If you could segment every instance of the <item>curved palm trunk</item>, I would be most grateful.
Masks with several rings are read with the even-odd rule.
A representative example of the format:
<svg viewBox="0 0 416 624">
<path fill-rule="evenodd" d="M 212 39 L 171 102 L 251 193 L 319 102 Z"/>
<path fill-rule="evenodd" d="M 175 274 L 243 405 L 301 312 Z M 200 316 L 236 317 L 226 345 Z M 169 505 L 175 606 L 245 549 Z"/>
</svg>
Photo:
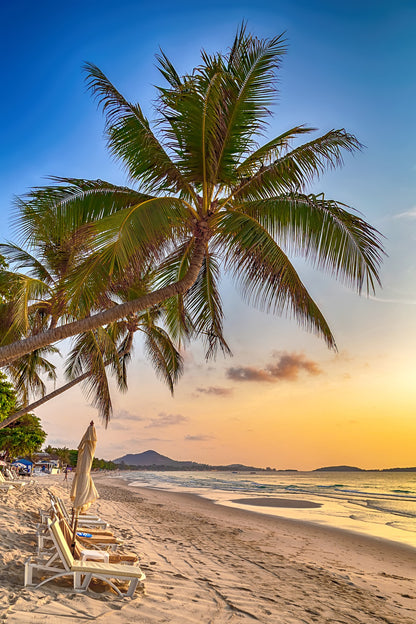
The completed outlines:
<svg viewBox="0 0 416 624">
<path fill-rule="evenodd" d="M 86 372 L 75 379 L 55 390 L 38 400 L 22 408 L 18 411 L 8 416 L 7 418 L 0 422 L 0 430 L 8 426 L 22 416 L 28 413 L 52 399 L 60 395 L 86 379 L 93 374 L 90 372 Z M 129 335 L 129 339 L 125 347 L 119 355 L 120 358 L 129 353 L 132 347 L 134 332 L 137 330 L 132 330 Z M 104 366 L 107 366 L 112 362 L 106 361 Z"/>
<path fill-rule="evenodd" d="M 187 273 L 183 279 L 179 281 L 136 299 L 115 306 L 97 314 L 49 330 L 0 348 L 0 366 L 8 363 L 39 348 L 78 334 L 92 330 L 115 321 L 119 319 L 146 309 L 158 304 L 176 295 L 186 293 L 196 280 L 203 263 L 206 243 L 209 238 L 208 231 L 201 228 L 202 232 L 195 240 L 194 252 Z"/>
<path fill-rule="evenodd" d="M 0 430 L 8 426 L 22 416 L 30 412 L 36 408 L 66 391 L 73 387 L 90 376 L 91 376 L 91 372 L 87 372 L 50 393 L 46 395 L 40 399 L 30 404 L 16 412 L 8 416 L 7 418 L 0 422 Z"/>
</svg>

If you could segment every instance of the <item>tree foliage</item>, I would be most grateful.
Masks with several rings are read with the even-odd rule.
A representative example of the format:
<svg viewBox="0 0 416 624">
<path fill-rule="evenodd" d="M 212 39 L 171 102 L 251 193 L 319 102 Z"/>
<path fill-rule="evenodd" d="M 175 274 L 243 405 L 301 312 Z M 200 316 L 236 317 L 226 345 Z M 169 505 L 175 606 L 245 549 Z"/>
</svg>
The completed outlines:
<svg viewBox="0 0 416 624">
<path fill-rule="evenodd" d="M 147 120 L 139 103 L 128 102 L 100 69 L 89 62 L 85 67 L 88 87 L 104 112 L 108 150 L 125 168 L 133 189 L 97 179 L 54 178 L 50 186 L 35 188 L 17 201 L 16 223 L 21 241 L 0 247 L 14 271 L 1 271 L 1 282 L 15 294 L 2 316 L 0 362 L 6 362 L 60 339 L 87 333 L 163 303 L 166 329 L 176 339 L 199 338 L 204 341 L 207 358 L 230 350 L 223 333 L 223 311 L 219 287 L 222 271 L 229 275 L 247 302 L 267 312 L 292 316 L 303 327 L 321 337 L 333 349 L 336 341 L 326 320 L 289 258 L 297 255 L 360 292 L 371 293 L 379 282 L 379 269 L 383 253 L 379 233 L 351 208 L 323 194 L 311 194 L 307 188 L 327 170 L 342 165 L 344 156 L 362 149 L 359 140 L 343 128 L 330 129 L 317 136 L 315 129 L 299 123 L 263 143 L 277 90 L 277 76 L 287 47 L 283 35 L 261 40 L 240 27 L 227 53 L 209 54 L 202 50 L 200 65 L 181 77 L 163 51 L 157 57 L 157 66 L 165 83 L 159 88 L 154 122 Z M 148 339 L 152 362 L 159 361 L 155 334 Z M 139 286 L 149 270 L 152 275 L 151 292 L 141 290 Z"/>
<path fill-rule="evenodd" d="M 46 432 L 42 428 L 40 419 L 32 414 L 26 414 L 15 421 L 12 425 L 0 430 L 0 449 L 6 452 L 6 455 L 10 460 L 20 456 L 30 456 L 34 453 L 40 450 L 47 436 Z"/>
<path fill-rule="evenodd" d="M 7 457 L 12 459 L 18 456 L 30 455 L 39 450 L 46 439 L 46 434 L 41 426 L 40 419 L 32 414 L 25 414 L 10 425 L 0 430 L 0 450 L 4 451 Z M 16 392 L 12 384 L 9 382 L 4 374 L 0 372 L 0 421 L 2 421 L 10 415 L 16 408 Z"/>
<path fill-rule="evenodd" d="M 15 410 L 16 406 L 16 393 L 11 383 L 7 379 L 5 375 L 0 370 L 0 421 L 3 421 L 9 414 Z"/>
</svg>

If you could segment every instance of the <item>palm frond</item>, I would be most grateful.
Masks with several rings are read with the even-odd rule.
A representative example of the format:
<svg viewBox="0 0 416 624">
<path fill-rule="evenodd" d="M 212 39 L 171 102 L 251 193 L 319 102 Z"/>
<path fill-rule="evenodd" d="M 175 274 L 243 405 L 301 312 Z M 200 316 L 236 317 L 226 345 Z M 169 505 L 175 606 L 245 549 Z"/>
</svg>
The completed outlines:
<svg viewBox="0 0 416 624">
<path fill-rule="evenodd" d="M 176 349 L 168 334 L 161 328 L 151 324 L 149 325 L 143 325 L 141 328 L 145 335 L 145 350 L 146 354 L 153 366 L 156 373 L 162 380 L 166 382 L 172 394 L 174 390 L 174 386 L 183 372 L 183 358 Z"/>
<path fill-rule="evenodd" d="M 229 56 L 223 83 L 221 104 L 221 145 L 216 158 L 216 171 L 215 175 L 220 183 L 231 183 L 237 180 L 237 167 L 239 158 L 253 147 L 255 138 L 264 127 L 267 119 L 270 115 L 269 107 L 276 96 L 276 72 L 286 51 L 283 34 L 271 39 L 260 40 L 245 34 L 244 24 L 238 31 Z"/>
<path fill-rule="evenodd" d="M 29 311 L 29 306 L 34 303 L 40 302 L 46 297 L 50 296 L 51 292 L 50 286 L 42 281 L 21 273 L 15 273 L 11 271 L 0 271 L 0 289 L 7 289 L 9 292 L 10 300 L 8 308 L 8 315 L 10 319 L 10 324 L 7 331 L 16 331 L 23 335 L 30 329 Z"/>
<path fill-rule="evenodd" d="M 159 266 L 155 274 L 155 288 L 161 288 L 179 281 L 185 276 L 188 270 L 194 247 L 194 242 L 192 238 L 189 238 L 166 258 Z M 179 294 L 163 302 L 164 319 L 169 333 L 175 342 L 180 346 L 187 340 L 188 340 L 193 332 L 193 328 L 191 320 L 185 308 L 184 301 L 184 295 Z"/>
<path fill-rule="evenodd" d="M 123 380 L 123 370 L 119 360 L 117 348 L 107 331 L 103 327 L 96 330 L 87 332 L 78 336 L 71 351 L 68 356 L 65 371 L 66 376 L 71 380 L 88 373 L 88 377 L 82 382 L 88 396 L 92 401 L 106 427 L 112 415 L 112 404 L 110 390 L 107 375 L 107 367 Z"/>
<path fill-rule="evenodd" d="M 192 196 L 192 190 L 183 178 L 179 169 L 166 152 L 152 131 L 149 123 L 138 104 L 131 104 L 123 97 L 100 69 L 91 63 L 86 63 L 84 67 L 87 74 L 87 85 L 101 106 L 106 117 L 106 125 L 109 149 L 111 153 L 122 160 L 131 178 L 139 182 L 142 187 L 147 189 L 151 192 L 158 191 L 182 192 Z"/>
<path fill-rule="evenodd" d="M 30 395 L 43 397 L 46 392 L 46 386 L 41 376 L 45 375 L 47 380 L 52 381 L 56 381 L 56 366 L 44 357 L 49 355 L 59 353 L 59 350 L 53 346 L 48 346 L 34 351 L 14 361 L 6 367 L 11 378 L 18 396 L 22 404 L 28 404 Z"/>
<path fill-rule="evenodd" d="M 293 140 L 300 135 L 310 133 L 317 129 L 303 125 L 299 125 L 292 128 L 281 134 L 257 149 L 246 157 L 236 168 L 236 175 L 239 180 L 252 176 L 257 172 L 260 167 L 264 167 L 269 165 L 276 161 L 281 156 L 288 151 Z"/>
<path fill-rule="evenodd" d="M 231 351 L 225 340 L 223 333 L 223 317 L 222 304 L 218 288 L 218 283 L 220 274 L 218 261 L 212 253 L 207 250 L 205 256 L 203 265 L 200 271 L 197 279 L 185 296 L 185 307 L 189 314 L 194 330 L 194 335 L 202 338 L 206 348 L 206 360 L 215 357 L 219 346 L 224 354 L 231 355 Z"/>
<path fill-rule="evenodd" d="M 0 253 L 7 259 L 8 263 L 13 266 L 14 270 L 18 272 L 25 269 L 29 271 L 32 277 L 48 284 L 53 284 L 54 280 L 44 264 L 43 264 L 34 256 L 22 248 L 12 243 L 6 243 L 4 244 L 0 244 Z"/>
<path fill-rule="evenodd" d="M 300 254 L 311 262 L 316 267 L 329 272 L 346 284 L 355 288 L 360 292 L 364 288 L 367 293 L 374 292 L 376 283 L 380 284 L 379 271 L 384 252 L 381 244 L 380 233 L 355 213 L 352 208 L 338 202 L 326 199 L 323 195 L 304 195 L 295 193 L 270 199 L 244 203 L 240 211 L 255 219 L 289 252 Z"/>
<path fill-rule="evenodd" d="M 232 196 L 238 201 L 245 199 L 254 200 L 263 199 L 283 193 L 294 192 L 302 192 L 306 184 L 317 178 L 328 168 L 334 168 L 343 164 L 343 150 L 351 153 L 362 148 L 357 138 L 343 130 L 332 130 L 318 138 L 292 150 L 266 167 L 262 167 L 251 177 L 245 180 L 233 191 Z"/>
<path fill-rule="evenodd" d="M 159 54 L 156 55 L 157 65 L 156 67 L 169 84 L 175 89 L 182 87 L 182 81 L 178 74 L 173 65 L 164 52 L 161 49 Z"/>
<path fill-rule="evenodd" d="M 102 180 L 89 180 L 74 178 L 50 177 L 59 184 L 34 188 L 24 196 L 15 199 L 16 211 L 13 222 L 16 233 L 26 246 L 45 245 L 45 239 L 60 242 L 68 237 L 68 233 L 84 231 L 85 225 L 99 220 L 125 208 L 147 200 L 150 196 L 123 186 L 118 186 Z"/>
<path fill-rule="evenodd" d="M 254 218 L 235 211 L 230 211 L 222 215 L 219 227 L 220 236 L 217 240 L 217 248 L 225 253 L 225 267 L 235 279 L 244 299 L 260 309 L 278 314 L 285 314 L 295 317 L 298 323 L 306 329 L 322 337 L 330 347 L 335 348 L 335 342 L 331 332 L 320 310 L 307 291 L 290 261 L 266 230 Z"/>
<path fill-rule="evenodd" d="M 78 308 L 85 313 L 94 307 L 101 294 L 121 279 L 126 269 L 134 262 L 140 269 L 139 275 L 153 262 L 160 261 L 173 238 L 186 230 L 186 224 L 189 216 L 180 199 L 167 197 L 155 197 L 136 204 L 102 219 L 94 225 L 94 248 L 67 278 L 66 288 L 71 301 L 69 308 L 75 312 Z"/>
</svg>

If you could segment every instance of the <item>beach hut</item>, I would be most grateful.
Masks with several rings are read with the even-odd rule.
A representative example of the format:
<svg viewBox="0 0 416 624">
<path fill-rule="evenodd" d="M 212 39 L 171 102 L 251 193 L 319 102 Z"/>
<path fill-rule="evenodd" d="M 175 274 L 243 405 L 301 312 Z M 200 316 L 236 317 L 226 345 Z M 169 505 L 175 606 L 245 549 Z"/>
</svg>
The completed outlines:
<svg viewBox="0 0 416 624">
<path fill-rule="evenodd" d="M 34 463 L 30 460 L 23 458 L 19 458 L 12 462 L 12 466 L 17 466 L 15 467 L 19 469 L 19 474 L 30 475 L 32 474 Z"/>
</svg>

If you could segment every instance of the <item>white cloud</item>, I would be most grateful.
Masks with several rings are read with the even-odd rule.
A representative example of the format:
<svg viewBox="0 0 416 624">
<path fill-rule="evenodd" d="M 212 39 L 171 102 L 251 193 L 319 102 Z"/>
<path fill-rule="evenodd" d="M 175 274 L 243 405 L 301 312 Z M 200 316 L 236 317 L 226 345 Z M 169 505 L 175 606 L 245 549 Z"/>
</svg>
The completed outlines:
<svg viewBox="0 0 416 624">
<path fill-rule="evenodd" d="M 392 217 L 395 219 L 416 219 L 416 206 L 415 206 L 410 209 L 410 210 L 397 214 Z"/>
</svg>

